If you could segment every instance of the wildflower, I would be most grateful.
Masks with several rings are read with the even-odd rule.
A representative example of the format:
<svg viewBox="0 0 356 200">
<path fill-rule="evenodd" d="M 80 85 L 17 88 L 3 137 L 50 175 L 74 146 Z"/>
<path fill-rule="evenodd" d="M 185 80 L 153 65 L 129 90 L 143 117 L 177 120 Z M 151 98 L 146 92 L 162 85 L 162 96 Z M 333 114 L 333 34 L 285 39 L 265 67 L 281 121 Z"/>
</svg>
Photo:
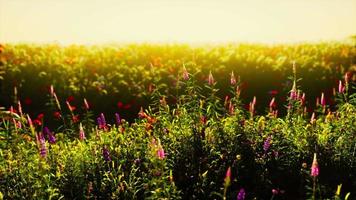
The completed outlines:
<svg viewBox="0 0 356 200">
<path fill-rule="evenodd" d="M 276 105 L 275 103 L 275 99 L 273 96 L 272 100 L 271 100 L 269 105 L 270 111 L 271 112 Z"/>
<path fill-rule="evenodd" d="M 214 78 L 211 72 L 212 71 L 209 72 L 208 83 L 209 85 L 213 85 L 215 82 Z"/>
<path fill-rule="evenodd" d="M 61 116 L 60 112 L 57 111 L 53 113 L 53 115 L 56 119 L 60 119 L 61 117 Z"/>
<path fill-rule="evenodd" d="M 159 159 L 164 159 L 165 158 L 165 154 L 164 150 L 162 146 L 159 146 L 158 150 L 157 151 L 157 155 Z"/>
<path fill-rule="evenodd" d="M 351 75 L 350 72 L 346 72 L 348 73 L 345 73 L 344 78 L 346 84 L 350 83 L 349 82 L 350 76 Z"/>
<path fill-rule="evenodd" d="M 317 154 L 315 153 L 314 152 L 314 156 L 311 169 L 311 176 L 313 177 L 317 177 L 319 174 L 319 169 L 317 159 Z"/>
<path fill-rule="evenodd" d="M 22 116 L 23 115 L 21 103 L 22 102 L 18 101 L 18 110 L 20 115 Z"/>
<path fill-rule="evenodd" d="M 254 96 L 253 99 L 252 103 L 254 104 L 252 105 L 256 105 L 256 96 Z"/>
<path fill-rule="evenodd" d="M 244 200 L 245 198 L 245 194 L 246 196 L 245 190 L 242 188 L 241 188 L 237 196 L 237 200 Z"/>
<path fill-rule="evenodd" d="M 70 111 L 72 112 L 77 108 L 75 106 L 71 106 L 69 101 L 66 101 L 67 106 Z"/>
<path fill-rule="evenodd" d="M 79 139 L 81 140 L 85 140 L 86 139 L 84 130 L 82 125 L 80 122 L 79 129 Z"/>
<path fill-rule="evenodd" d="M 48 139 L 49 143 L 54 144 L 56 141 L 56 139 L 54 135 L 49 129 L 48 127 L 44 127 L 43 132 L 44 135 L 48 137 Z"/>
<path fill-rule="evenodd" d="M 233 72 L 231 73 L 230 84 L 234 86 L 236 83 L 236 79 Z"/>
<path fill-rule="evenodd" d="M 231 181 L 231 167 L 229 167 L 226 172 L 226 174 L 224 180 L 225 187 L 228 187 L 230 185 Z"/>
<path fill-rule="evenodd" d="M 110 153 L 108 149 L 107 149 L 105 145 L 102 150 L 102 155 L 103 153 L 104 160 L 108 162 L 111 161 Z"/>
<path fill-rule="evenodd" d="M 61 107 L 57 96 L 55 92 L 54 91 L 53 96 L 56 102 L 56 104 L 59 110 L 61 110 Z"/>
<path fill-rule="evenodd" d="M 189 81 L 189 74 L 186 68 L 185 67 L 184 63 L 183 66 L 183 79 L 187 81 L 188 79 Z"/>
<path fill-rule="evenodd" d="M 310 122 L 312 124 L 314 124 L 316 120 L 315 117 L 315 113 L 313 111 Z"/>
<path fill-rule="evenodd" d="M 71 102 L 73 102 L 75 100 L 74 96 L 69 96 L 66 100 L 66 101 Z"/>
<path fill-rule="evenodd" d="M 73 115 L 72 118 L 73 123 L 75 123 L 79 122 L 79 115 Z"/>
<path fill-rule="evenodd" d="M 341 93 L 343 93 L 345 88 L 344 87 L 341 80 L 339 80 L 338 92 Z"/>
<path fill-rule="evenodd" d="M 327 106 L 326 105 L 326 102 L 325 97 L 323 92 L 321 95 L 321 97 L 320 102 L 323 107 Z"/>
<path fill-rule="evenodd" d="M 264 142 L 263 149 L 266 153 L 267 152 L 271 145 L 271 141 L 272 137 L 270 136 L 269 135 L 265 141 Z"/>
<path fill-rule="evenodd" d="M 54 86 L 52 84 L 50 87 L 50 94 L 52 98 L 54 95 Z"/>
<path fill-rule="evenodd" d="M 290 92 L 290 98 L 291 100 L 295 100 L 297 97 L 296 80 L 295 82 L 294 80 L 292 88 Z"/>
<path fill-rule="evenodd" d="M 231 100 L 230 99 L 229 106 L 229 112 L 232 116 L 234 113 L 234 106 Z"/>
<path fill-rule="evenodd" d="M 88 109 L 90 108 L 88 103 L 85 97 L 84 100 L 84 107 L 86 110 L 90 110 Z"/>
<path fill-rule="evenodd" d="M 272 189 L 272 194 L 274 195 L 278 195 L 279 191 L 278 189 Z"/>
<path fill-rule="evenodd" d="M 121 119 L 119 114 L 117 113 L 115 113 L 116 122 L 118 126 L 121 124 Z"/>
<path fill-rule="evenodd" d="M 301 100 L 301 104 L 304 105 L 305 103 L 305 93 L 303 93 L 300 99 Z"/>
<path fill-rule="evenodd" d="M 106 122 L 105 117 L 103 113 L 101 113 L 100 116 L 102 123 L 103 126 L 106 127 Z"/>
<path fill-rule="evenodd" d="M 46 157 L 47 153 L 47 150 L 44 136 L 41 134 L 39 134 L 38 137 L 39 142 L 40 146 L 40 155 L 42 158 Z"/>
</svg>

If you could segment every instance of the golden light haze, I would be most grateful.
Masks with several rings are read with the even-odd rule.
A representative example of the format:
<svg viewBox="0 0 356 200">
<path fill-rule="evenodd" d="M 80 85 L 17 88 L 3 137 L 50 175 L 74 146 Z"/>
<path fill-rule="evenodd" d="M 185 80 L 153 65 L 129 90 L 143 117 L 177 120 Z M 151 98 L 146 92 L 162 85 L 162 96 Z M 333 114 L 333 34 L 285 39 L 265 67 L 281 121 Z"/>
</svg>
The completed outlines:
<svg viewBox="0 0 356 200">
<path fill-rule="evenodd" d="M 60 0 L 0 0 L 0 42 L 30 42 L 41 43 L 56 42 L 64 44 L 77 43 L 86 44 L 116 42 L 188 42 L 192 43 L 219 42 L 261 42 L 265 43 L 298 42 L 304 42 L 326 40 L 341 40 L 356 33 L 356 0 Z"/>
</svg>

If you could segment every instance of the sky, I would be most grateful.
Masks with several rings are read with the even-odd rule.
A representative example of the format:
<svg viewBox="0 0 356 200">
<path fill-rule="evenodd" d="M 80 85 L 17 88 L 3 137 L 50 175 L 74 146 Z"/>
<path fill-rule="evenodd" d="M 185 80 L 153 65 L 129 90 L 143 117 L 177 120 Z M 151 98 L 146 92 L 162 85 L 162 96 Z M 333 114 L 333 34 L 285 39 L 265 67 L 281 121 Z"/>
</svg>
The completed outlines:
<svg viewBox="0 0 356 200">
<path fill-rule="evenodd" d="M 40 43 L 85 44 L 123 42 L 179 42 L 198 43 L 221 42 L 257 42 L 268 43 L 305 42 L 327 40 L 341 40 L 356 34 L 356 0 L 0 0 L 0 42 L 13 43 L 23 42 Z"/>
</svg>

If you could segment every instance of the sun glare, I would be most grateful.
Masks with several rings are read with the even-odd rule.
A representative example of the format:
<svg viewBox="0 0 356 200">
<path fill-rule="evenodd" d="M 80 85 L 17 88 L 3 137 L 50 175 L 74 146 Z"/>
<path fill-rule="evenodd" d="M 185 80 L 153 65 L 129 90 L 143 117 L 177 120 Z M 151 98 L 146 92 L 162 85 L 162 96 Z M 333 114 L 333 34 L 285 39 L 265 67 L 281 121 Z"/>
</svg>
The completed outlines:
<svg viewBox="0 0 356 200">
<path fill-rule="evenodd" d="M 0 42 L 34 42 L 85 43 L 130 42 L 187 42 L 191 43 L 202 42 L 262 42 L 266 43 L 311 41 L 343 39 L 356 33 L 356 1 L 352 0 L 272 0 L 268 1 L 258 0 L 245 1 L 241 0 L 152 0 L 147 1 L 139 0 L 85 0 L 65 0 L 61 1 L 47 0 L 0 0 Z"/>
</svg>

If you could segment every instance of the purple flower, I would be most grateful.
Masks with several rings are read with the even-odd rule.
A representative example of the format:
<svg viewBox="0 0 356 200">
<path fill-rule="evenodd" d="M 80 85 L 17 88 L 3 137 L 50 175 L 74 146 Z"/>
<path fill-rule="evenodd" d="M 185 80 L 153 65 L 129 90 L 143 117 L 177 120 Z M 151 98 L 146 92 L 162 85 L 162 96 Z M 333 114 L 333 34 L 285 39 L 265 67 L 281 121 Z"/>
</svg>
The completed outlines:
<svg viewBox="0 0 356 200">
<path fill-rule="evenodd" d="M 101 121 L 103 126 L 106 127 L 106 122 L 105 117 L 103 113 L 100 114 Z"/>
<path fill-rule="evenodd" d="M 56 139 L 54 135 L 49 129 L 48 127 L 44 127 L 43 132 L 44 136 L 47 136 L 48 138 L 49 143 L 54 144 L 56 141 Z"/>
<path fill-rule="evenodd" d="M 98 117 L 97 119 L 97 123 L 100 129 L 103 125 L 101 117 Z"/>
<path fill-rule="evenodd" d="M 115 113 L 116 122 L 118 126 L 121 124 L 121 118 L 119 114 L 117 113 Z"/>
<path fill-rule="evenodd" d="M 165 153 L 163 147 L 159 147 L 159 149 L 157 151 L 157 155 L 159 159 L 164 159 L 165 157 Z"/>
<path fill-rule="evenodd" d="M 242 188 L 241 188 L 237 196 L 237 200 L 244 200 L 245 198 L 245 194 L 246 196 L 245 190 Z"/>
<path fill-rule="evenodd" d="M 110 161 L 111 161 L 110 153 L 108 149 L 104 146 L 102 150 L 103 156 L 105 161 L 109 162 Z"/>
<path fill-rule="evenodd" d="M 263 149 L 266 153 L 270 147 L 271 143 L 271 141 L 272 137 L 270 136 L 269 135 L 265 141 L 264 142 Z"/>
<path fill-rule="evenodd" d="M 44 134 L 40 134 L 39 133 L 38 138 L 40 145 L 40 156 L 43 158 L 47 156 L 47 150 L 44 136 L 42 135 Z"/>
</svg>

